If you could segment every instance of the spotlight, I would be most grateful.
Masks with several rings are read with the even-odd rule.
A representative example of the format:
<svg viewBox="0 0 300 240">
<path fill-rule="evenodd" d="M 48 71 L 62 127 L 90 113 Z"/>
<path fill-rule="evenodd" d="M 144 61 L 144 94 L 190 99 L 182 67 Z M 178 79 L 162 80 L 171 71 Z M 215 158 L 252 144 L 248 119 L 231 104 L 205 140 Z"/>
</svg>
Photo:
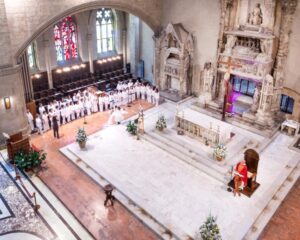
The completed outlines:
<svg viewBox="0 0 300 240">
<path fill-rule="evenodd" d="M 114 61 L 118 59 L 116 57 L 112 57 L 113 62 Z"/>
<path fill-rule="evenodd" d="M 60 69 L 58 69 L 57 68 L 56 73 L 60 73 L 58 74 L 62 73 L 62 70 Z"/>
<path fill-rule="evenodd" d="M 119 60 L 122 58 L 119 56 L 115 57 Z"/>
<path fill-rule="evenodd" d="M 113 60 L 110 58 L 108 58 L 107 61 L 109 61 L 109 62 Z"/>
<path fill-rule="evenodd" d="M 104 58 L 103 63 L 106 63 L 108 61 L 105 59 Z"/>
<path fill-rule="evenodd" d="M 85 68 L 86 64 L 81 64 L 80 66 L 81 68 Z"/>
<path fill-rule="evenodd" d="M 76 70 L 80 68 L 78 65 L 74 65 L 73 67 L 72 65 L 72 69 Z"/>
</svg>

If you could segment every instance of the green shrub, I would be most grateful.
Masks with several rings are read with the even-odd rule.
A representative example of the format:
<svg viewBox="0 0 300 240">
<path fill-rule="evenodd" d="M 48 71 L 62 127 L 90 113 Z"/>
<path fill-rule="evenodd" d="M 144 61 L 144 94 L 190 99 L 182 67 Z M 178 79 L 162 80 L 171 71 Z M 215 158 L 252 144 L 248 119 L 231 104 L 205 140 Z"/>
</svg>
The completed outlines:
<svg viewBox="0 0 300 240">
<path fill-rule="evenodd" d="M 44 153 L 41 151 L 38 152 L 38 151 L 31 149 L 30 149 L 28 153 L 23 153 L 25 152 L 21 151 L 14 156 L 14 161 L 17 167 L 24 170 L 30 170 L 34 169 L 39 168 L 42 163 L 46 158 L 46 153 Z"/>
<path fill-rule="evenodd" d="M 137 124 L 133 121 L 129 121 L 128 125 L 127 123 L 127 127 L 126 129 L 130 134 L 135 135 L 137 134 Z"/>
</svg>

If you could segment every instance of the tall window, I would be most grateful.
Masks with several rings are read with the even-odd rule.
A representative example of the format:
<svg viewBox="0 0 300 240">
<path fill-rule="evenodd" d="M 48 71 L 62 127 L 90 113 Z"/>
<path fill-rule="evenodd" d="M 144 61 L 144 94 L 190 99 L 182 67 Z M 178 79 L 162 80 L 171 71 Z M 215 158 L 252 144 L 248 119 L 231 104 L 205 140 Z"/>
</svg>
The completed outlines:
<svg viewBox="0 0 300 240">
<path fill-rule="evenodd" d="M 32 43 L 28 46 L 27 51 L 27 53 L 29 65 L 30 68 L 33 69 L 37 67 L 36 60 L 35 51 L 35 47 L 34 43 Z"/>
<path fill-rule="evenodd" d="M 232 78 L 231 82 L 233 86 L 233 90 L 236 92 L 243 93 L 241 94 L 252 96 L 254 95 L 255 88 L 256 86 L 255 82 L 249 80 L 243 79 L 240 78 L 235 76 L 236 77 Z"/>
<path fill-rule="evenodd" d="M 97 45 L 97 52 L 99 53 L 103 53 L 111 51 L 115 50 L 114 49 L 114 19 L 112 10 L 109 8 L 102 8 L 97 11 L 96 22 Z"/>
<path fill-rule="evenodd" d="M 290 97 L 283 94 L 281 96 L 281 101 L 280 105 L 281 111 L 286 113 L 291 114 L 293 113 L 294 101 L 294 99 Z"/>
<path fill-rule="evenodd" d="M 69 16 L 65 18 L 60 22 L 54 26 L 54 35 L 55 45 L 56 51 L 57 61 L 60 62 L 68 60 L 75 59 L 78 57 L 77 43 L 77 39 L 76 26 L 71 16 Z"/>
</svg>

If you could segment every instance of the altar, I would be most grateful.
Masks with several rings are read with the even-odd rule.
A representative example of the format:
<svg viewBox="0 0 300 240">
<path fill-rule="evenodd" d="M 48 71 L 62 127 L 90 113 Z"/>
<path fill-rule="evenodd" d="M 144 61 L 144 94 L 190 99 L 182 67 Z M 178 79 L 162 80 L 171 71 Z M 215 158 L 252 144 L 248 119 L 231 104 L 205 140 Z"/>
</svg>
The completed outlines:
<svg viewBox="0 0 300 240">
<path fill-rule="evenodd" d="M 227 123 L 206 115 L 195 111 L 188 108 L 181 111 L 178 111 L 176 115 L 176 129 L 179 134 L 185 134 L 193 138 L 195 138 L 205 143 L 212 144 L 219 144 L 217 143 L 227 144 L 233 136 L 232 131 L 232 126 Z"/>
</svg>

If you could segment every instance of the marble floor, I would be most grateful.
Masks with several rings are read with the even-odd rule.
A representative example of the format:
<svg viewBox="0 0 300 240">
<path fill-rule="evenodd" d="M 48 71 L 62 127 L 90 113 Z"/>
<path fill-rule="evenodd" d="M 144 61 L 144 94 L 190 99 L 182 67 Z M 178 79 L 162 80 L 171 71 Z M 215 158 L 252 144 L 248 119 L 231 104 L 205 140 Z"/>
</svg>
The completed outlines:
<svg viewBox="0 0 300 240">
<path fill-rule="evenodd" d="M 32 136 L 31 142 L 48 153 L 47 166 L 39 175 L 36 181 L 42 180 L 41 186 L 44 182 L 47 186 L 43 189 L 43 193 L 49 190 L 57 196 L 58 200 L 53 199 L 56 197 L 49 197 L 51 202 L 62 203 L 90 233 L 96 239 L 114 239 L 118 240 L 145 239 L 158 239 L 159 237 L 141 222 L 121 204 L 118 201 L 114 208 L 104 208 L 102 205 L 105 197 L 102 188 L 79 168 L 57 150 L 74 142 L 74 136 L 78 127 L 83 125 L 83 120 L 78 120 L 60 128 L 61 138 L 57 140 L 52 138 L 52 132 L 48 132 L 41 136 Z M 264 181 L 265 176 L 263 169 L 260 177 L 259 182 L 267 186 L 259 189 L 255 198 L 248 199 L 244 197 L 236 199 L 226 193 L 220 182 L 212 180 L 209 176 L 199 173 L 191 175 L 202 180 L 213 182 L 212 195 L 221 207 L 217 207 L 212 213 L 218 216 L 218 222 L 223 230 L 226 225 L 222 219 L 222 206 L 237 206 L 234 211 L 238 212 L 236 216 L 242 216 L 238 209 L 242 205 L 246 205 L 243 207 L 252 209 L 254 213 L 251 213 L 248 218 L 242 217 L 243 224 L 241 229 L 230 239 L 234 239 L 247 229 L 248 222 L 253 221 L 253 216 L 265 203 L 264 199 L 265 195 L 270 195 L 270 183 L 265 184 L 265 181 L 273 181 L 267 177 Z M 299 192 L 295 195 L 293 189 L 270 222 L 262 235 L 263 239 L 298 239 L 294 228 L 299 229 L 299 220 L 297 223 L 297 217 L 289 218 L 291 208 L 289 208 L 291 201 L 293 204 L 293 211 L 299 210 L 299 205 L 297 199 Z M 272 147 L 271 151 L 265 150 L 269 160 L 261 167 L 264 168 L 268 167 L 268 161 L 275 155 L 275 165 L 269 170 L 267 174 L 271 174 L 275 170 L 274 178 L 279 178 L 288 174 L 288 168 L 286 173 L 280 173 L 280 169 L 287 163 L 293 163 L 291 153 L 284 147 L 290 142 L 290 138 L 284 135 L 280 135 Z M 108 113 L 98 113 L 88 118 L 88 123 L 85 128 L 89 135 L 95 133 L 103 128 L 108 119 Z M 179 213 L 185 212 L 186 216 L 182 219 L 184 228 L 187 223 L 187 218 L 191 217 L 196 219 L 195 223 L 192 223 L 191 229 L 201 224 L 206 214 L 206 211 L 193 213 L 193 208 L 184 210 L 180 204 Z M 146 112 L 146 119 L 156 119 L 159 114 L 166 111 L 171 113 L 167 121 L 172 122 L 172 116 L 176 111 L 174 107 L 166 105 L 164 108 L 152 108 Z M 179 181 L 178 186 L 191 194 L 198 193 L 199 188 L 198 183 L 190 188 L 191 191 L 185 190 L 188 185 Z M 129 117 L 137 112 L 138 104 L 127 110 L 130 113 L 125 117 Z M 167 199 L 170 205 L 178 198 L 182 200 L 182 192 L 177 193 L 176 197 Z M 190 166 L 175 159 L 176 164 L 182 164 L 184 169 L 194 169 Z M 171 184 L 173 186 L 174 172 L 169 172 L 173 175 L 170 179 L 165 181 L 167 185 Z M 288 158 L 280 162 L 277 153 L 286 155 Z M 146 121 L 146 129 L 153 129 L 152 121 Z M 0 236 L 0 240 L 14 239 L 14 236 Z M 206 196 L 205 191 L 200 199 L 210 200 L 210 195 Z M 141 102 L 145 109 L 152 107 L 145 102 Z M 231 235 L 225 231 L 224 239 L 228 239 Z M 34 239 L 29 236 L 21 235 L 22 239 Z M 194 201 L 193 205 L 201 205 L 201 202 Z M 224 201 L 218 201 L 216 200 L 224 197 Z M 271 152 L 274 147 L 278 151 Z M 282 222 L 281 218 L 289 220 Z M 171 214 L 166 218 L 170 220 Z M 280 236 L 276 233 L 278 228 Z M 130 174 L 131 168 L 126 173 Z M 164 214 L 168 208 L 162 211 Z M 298 155 L 292 156 L 297 159 Z M 62 212 L 63 216 L 68 213 Z M 140 177 L 144 171 L 139 173 Z M 124 161 L 128 160 L 123 156 Z M 299 182 L 294 186 L 299 186 Z M 48 197 L 52 193 L 47 193 Z M 190 203 L 186 202 L 183 206 Z M 105 131 L 110 128 L 104 128 Z M 156 173 L 155 177 L 159 178 Z M 84 237 L 80 239 L 88 239 Z"/>
<path fill-rule="evenodd" d="M 223 239 L 242 239 L 251 227 L 255 220 L 259 216 L 278 189 L 290 173 L 292 167 L 296 166 L 300 159 L 300 154 L 287 148 L 294 139 L 280 133 L 261 153 L 261 161 L 259 165 L 257 181 L 262 185 L 251 198 L 244 197 L 235 198 L 225 190 L 225 185 L 192 166 L 144 140 L 138 141 L 127 133 L 124 126 L 110 126 L 90 136 L 86 150 L 80 150 L 76 142 L 63 148 L 61 152 L 68 151 L 77 157 L 113 185 L 133 202 L 141 207 L 161 224 L 168 227 L 177 238 L 184 239 L 193 236 L 206 217 L 210 213 L 217 216 Z M 163 111 L 167 116 L 168 122 L 172 123 L 172 112 L 175 107 L 168 104 L 164 104 L 157 108 L 146 111 L 146 130 L 154 126 L 154 119 Z M 248 131 L 243 129 L 236 129 L 236 131 L 243 132 Z M 255 136 L 250 131 L 248 135 Z"/>
<path fill-rule="evenodd" d="M 109 112 L 97 113 L 87 117 L 87 124 L 83 126 L 83 119 L 79 119 L 61 127 L 60 128 L 60 139 L 53 138 L 53 133 L 50 131 L 40 136 L 38 135 L 32 136 L 31 141 L 35 146 L 47 152 L 46 169 L 39 173 L 39 179 L 41 179 L 65 206 L 88 231 L 95 239 L 103 240 L 107 239 L 122 240 L 129 240 L 138 238 L 142 240 L 149 240 L 159 238 L 152 231 L 145 226 L 121 204 L 117 202 L 114 208 L 105 208 L 103 205 L 105 195 L 102 188 L 63 155 L 59 152 L 59 148 L 63 147 L 75 141 L 75 135 L 78 128 L 84 126 L 88 135 L 96 132 L 102 129 L 107 122 L 109 117 Z M 125 117 L 130 117 L 138 112 L 140 104 L 146 109 L 151 108 L 152 105 L 144 101 L 139 101 L 125 110 L 129 113 Z"/>
</svg>

